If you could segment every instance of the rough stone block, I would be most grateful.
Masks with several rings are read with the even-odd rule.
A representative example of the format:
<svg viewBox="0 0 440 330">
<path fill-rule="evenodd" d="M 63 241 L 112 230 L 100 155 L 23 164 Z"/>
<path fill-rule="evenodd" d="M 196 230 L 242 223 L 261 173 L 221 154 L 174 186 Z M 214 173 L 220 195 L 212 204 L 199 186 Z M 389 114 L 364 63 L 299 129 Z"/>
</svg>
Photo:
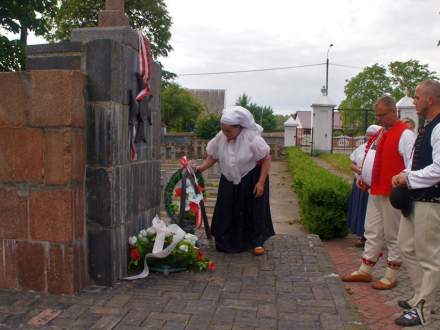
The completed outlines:
<svg viewBox="0 0 440 330">
<path fill-rule="evenodd" d="M 110 39 L 115 41 L 121 44 L 126 45 L 136 50 L 138 49 L 138 35 L 135 30 L 129 27 L 101 27 L 97 28 L 89 28 L 73 29 L 71 35 L 71 41 L 78 42 L 87 43 L 95 40 L 102 39 Z"/>
<path fill-rule="evenodd" d="M 77 56 L 56 56 L 34 57 L 28 57 L 26 60 L 26 71 L 37 70 L 49 70 L 53 69 L 62 70 L 81 70 L 81 56 L 79 55 Z"/>
<path fill-rule="evenodd" d="M 18 268 L 17 266 L 19 287 L 23 289 L 27 289 L 39 291 L 46 291 L 46 279 L 47 259 L 45 243 L 37 243 L 22 241 L 18 241 L 17 244 L 17 255 L 16 253 Z"/>
<path fill-rule="evenodd" d="M 39 183 L 43 181 L 44 170 L 43 167 L 44 143 L 42 130 L 33 128 L 0 128 L 0 180 L 7 182 L 22 182 Z"/>
<path fill-rule="evenodd" d="M 88 220 L 99 224 L 105 227 L 111 226 L 112 220 L 111 210 L 112 196 L 112 173 L 110 173 L 105 169 L 88 167 L 86 176 L 87 198 L 87 218 Z"/>
<path fill-rule="evenodd" d="M 19 192 L 15 189 L 8 189 L 4 188 L 0 190 L 0 238 L 19 239 L 26 239 L 28 235 L 28 231 L 29 227 L 28 222 L 28 201 L 26 196 L 20 196 Z"/>
<path fill-rule="evenodd" d="M 97 103 L 91 106 L 88 112 L 88 132 L 87 145 L 87 163 L 107 166 L 112 165 L 124 164 L 128 162 L 129 149 L 128 126 L 128 107 L 111 102 L 105 103 Z"/>
<path fill-rule="evenodd" d="M 30 228 L 31 238 L 35 240 L 55 242 L 59 242 L 72 241 L 74 236 L 74 225 L 73 208 L 75 195 L 73 188 L 62 188 L 58 189 L 41 191 L 36 190 L 31 191 L 30 202 Z"/>
<path fill-rule="evenodd" d="M 65 128 L 67 129 L 47 130 L 45 133 L 45 146 L 46 150 L 45 165 L 45 182 L 48 184 L 62 184 L 74 181 L 82 183 L 85 177 L 85 134 L 82 130 Z"/>
<path fill-rule="evenodd" d="M 123 103 L 124 98 L 126 94 L 126 90 L 124 80 L 125 71 L 123 65 L 123 46 L 115 41 L 107 39 L 90 41 L 86 46 L 86 70 L 88 77 L 88 95 L 89 101 L 111 101 L 119 103 Z"/>
<path fill-rule="evenodd" d="M 29 78 L 27 74 L 22 72 L 2 72 L 0 75 L 0 127 L 23 127 L 26 123 L 26 114 L 28 110 L 29 98 L 29 91 L 28 87 L 29 83 Z"/>
<path fill-rule="evenodd" d="M 57 294 L 64 293 L 70 294 L 77 291 L 86 285 L 85 276 L 87 271 L 83 256 L 84 256 L 84 244 L 81 242 L 72 242 L 74 243 L 62 244 L 51 244 L 49 249 L 48 270 L 47 276 L 48 292 Z"/>
<path fill-rule="evenodd" d="M 18 285 L 17 270 L 17 253 L 16 251 L 17 245 L 15 240 L 0 240 L 0 255 L 4 257 L 0 260 L 0 288 L 16 289 Z"/>
<path fill-rule="evenodd" d="M 64 70 L 36 70 L 31 72 L 31 80 L 32 90 L 30 120 L 31 126 L 44 127 L 68 126 L 75 127 L 85 127 L 85 86 L 86 80 L 84 75 L 80 71 Z"/>
<path fill-rule="evenodd" d="M 85 202 L 86 194 L 84 186 L 80 186 L 72 191 L 73 197 L 73 204 L 72 208 L 73 212 L 74 228 L 74 239 L 76 240 L 83 239 L 85 234 L 86 221 Z"/>
</svg>

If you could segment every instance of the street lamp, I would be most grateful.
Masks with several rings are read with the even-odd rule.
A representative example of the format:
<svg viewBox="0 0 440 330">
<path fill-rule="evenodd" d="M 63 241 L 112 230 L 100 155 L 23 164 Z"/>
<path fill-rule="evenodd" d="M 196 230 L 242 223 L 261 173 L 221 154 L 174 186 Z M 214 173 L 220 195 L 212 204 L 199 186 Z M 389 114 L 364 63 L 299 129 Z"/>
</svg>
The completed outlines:
<svg viewBox="0 0 440 330">
<path fill-rule="evenodd" d="M 326 59 L 326 76 L 325 93 L 326 97 L 328 94 L 328 77 L 329 61 L 329 53 L 330 49 L 333 45 L 334 44 L 330 44 L 328 47 Z"/>
</svg>

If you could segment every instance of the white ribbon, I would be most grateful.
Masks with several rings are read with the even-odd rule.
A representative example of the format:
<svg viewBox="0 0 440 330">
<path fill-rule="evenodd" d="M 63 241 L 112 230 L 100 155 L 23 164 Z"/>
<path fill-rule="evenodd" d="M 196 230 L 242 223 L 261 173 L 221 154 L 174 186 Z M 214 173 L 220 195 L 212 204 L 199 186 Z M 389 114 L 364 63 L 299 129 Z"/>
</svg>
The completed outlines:
<svg viewBox="0 0 440 330">
<path fill-rule="evenodd" d="M 144 278 L 149 275 L 149 269 L 147 263 L 147 258 L 166 258 L 174 249 L 178 243 L 184 239 L 186 233 L 176 224 L 172 224 L 168 226 L 156 215 L 153 221 L 152 227 L 156 230 L 156 238 L 152 253 L 146 254 L 144 260 L 144 268 L 142 272 L 137 275 L 123 278 L 126 280 L 132 280 Z M 163 249 L 165 238 L 167 232 L 171 232 L 174 234 L 170 245 Z"/>
</svg>

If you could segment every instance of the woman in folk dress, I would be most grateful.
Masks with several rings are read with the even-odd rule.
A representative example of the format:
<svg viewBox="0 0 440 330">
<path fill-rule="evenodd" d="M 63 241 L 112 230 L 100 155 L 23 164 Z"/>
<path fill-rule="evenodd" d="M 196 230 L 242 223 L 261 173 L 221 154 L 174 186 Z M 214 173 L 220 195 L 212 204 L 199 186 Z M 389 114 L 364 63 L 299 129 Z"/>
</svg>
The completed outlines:
<svg viewBox="0 0 440 330">
<path fill-rule="evenodd" d="M 217 199 L 212 222 L 212 233 L 215 238 L 217 250 L 224 252 L 237 253 L 252 249 L 255 255 L 262 255 L 265 251 L 263 245 L 266 240 L 274 234 L 269 202 L 269 180 L 268 176 L 271 162 L 270 153 L 270 148 L 261 136 L 262 127 L 256 124 L 252 114 L 246 109 L 239 106 L 232 106 L 224 109 L 221 119 L 221 130 L 207 145 L 207 157 L 201 165 L 197 167 L 198 171 L 202 172 L 218 162 L 221 173 Z"/>
</svg>

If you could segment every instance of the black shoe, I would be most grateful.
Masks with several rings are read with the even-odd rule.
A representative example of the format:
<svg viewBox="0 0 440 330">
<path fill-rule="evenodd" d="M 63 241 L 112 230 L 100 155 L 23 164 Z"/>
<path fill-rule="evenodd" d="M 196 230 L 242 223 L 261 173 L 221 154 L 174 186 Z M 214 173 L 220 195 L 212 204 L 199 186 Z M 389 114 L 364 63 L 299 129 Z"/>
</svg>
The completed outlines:
<svg viewBox="0 0 440 330">
<path fill-rule="evenodd" d="M 422 325 L 422 323 L 416 308 L 413 308 L 403 313 L 399 318 L 395 320 L 395 323 L 400 326 L 407 327 Z"/>
<path fill-rule="evenodd" d="M 406 310 L 408 310 L 412 308 L 414 308 L 409 304 L 408 300 L 398 300 L 398 303 L 397 301 L 398 306 Z"/>
</svg>

